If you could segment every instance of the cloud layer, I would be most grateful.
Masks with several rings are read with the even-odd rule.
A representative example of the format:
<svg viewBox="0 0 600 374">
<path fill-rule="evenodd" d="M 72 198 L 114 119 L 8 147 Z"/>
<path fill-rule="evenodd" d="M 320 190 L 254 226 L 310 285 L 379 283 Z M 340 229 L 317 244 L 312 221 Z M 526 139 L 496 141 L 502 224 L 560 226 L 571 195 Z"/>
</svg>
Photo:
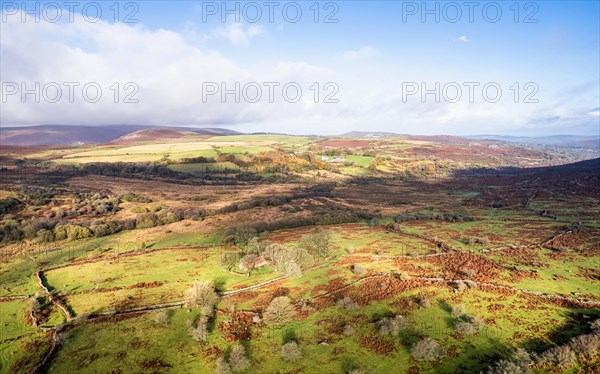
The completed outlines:
<svg viewBox="0 0 600 374">
<path fill-rule="evenodd" d="M 332 50 L 330 56 L 318 63 L 292 59 L 267 60 L 259 64 L 246 64 L 242 58 L 234 59 L 172 30 L 105 22 L 89 23 L 74 15 L 75 23 L 21 23 L 16 16 L 2 24 L 2 82 L 4 103 L 0 119 L 3 125 L 66 124 L 135 124 L 221 126 L 247 131 L 269 131 L 330 134 L 353 130 L 375 129 L 408 133 L 447 133 L 456 134 L 537 132 L 588 133 L 598 122 L 598 107 L 587 105 L 589 100 L 557 93 L 552 105 L 516 104 L 510 99 L 510 82 L 501 82 L 504 100 L 492 104 L 478 97 L 470 104 L 463 87 L 463 99 L 456 103 L 448 102 L 444 95 L 436 102 L 435 95 L 427 95 L 421 101 L 421 92 L 407 97 L 402 82 L 427 82 L 428 76 L 406 76 L 393 64 L 384 66 L 386 54 L 370 46 L 359 46 L 350 50 Z M 202 34 L 204 40 L 218 40 L 251 49 L 252 40 L 270 35 L 268 28 L 258 24 L 228 23 Z M 33 94 L 26 95 L 23 103 L 19 94 L 6 95 L 13 87 L 33 89 L 38 82 L 45 96 L 54 97 L 55 85 L 61 86 L 63 97 L 54 104 L 43 98 L 37 104 Z M 93 83 L 90 95 L 100 86 L 103 96 L 96 102 L 87 102 L 80 91 L 86 83 Z M 239 103 L 233 93 L 221 97 L 222 89 L 232 90 L 239 86 Z M 590 94 L 599 83 L 592 82 L 581 94 Z M 207 85 L 218 88 L 220 92 L 206 96 Z M 257 86 L 263 94 L 258 102 L 248 102 L 257 95 Z M 73 103 L 68 100 L 69 83 L 74 89 Z M 125 103 L 126 98 L 137 100 L 137 103 Z M 425 88 L 434 87 L 434 82 L 429 82 Z M 298 86 L 303 91 L 298 98 Z M 459 41 L 467 42 L 466 36 Z"/>
</svg>

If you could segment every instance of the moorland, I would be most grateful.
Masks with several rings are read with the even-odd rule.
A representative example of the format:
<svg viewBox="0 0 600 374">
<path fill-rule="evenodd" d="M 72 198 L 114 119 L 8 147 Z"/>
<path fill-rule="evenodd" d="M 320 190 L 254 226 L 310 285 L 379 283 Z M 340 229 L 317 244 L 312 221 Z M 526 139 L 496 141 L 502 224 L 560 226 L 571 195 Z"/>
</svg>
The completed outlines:
<svg viewBox="0 0 600 374">
<path fill-rule="evenodd" d="M 93 144 L 83 143 L 2 145 L 0 157 L 0 372 L 125 372 L 266 373 L 504 373 L 545 372 L 597 373 L 600 369 L 600 162 L 597 143 L 553 145 L 455 137 L 360 133 L 328 137 L 144 128 Z"/>
</svg>

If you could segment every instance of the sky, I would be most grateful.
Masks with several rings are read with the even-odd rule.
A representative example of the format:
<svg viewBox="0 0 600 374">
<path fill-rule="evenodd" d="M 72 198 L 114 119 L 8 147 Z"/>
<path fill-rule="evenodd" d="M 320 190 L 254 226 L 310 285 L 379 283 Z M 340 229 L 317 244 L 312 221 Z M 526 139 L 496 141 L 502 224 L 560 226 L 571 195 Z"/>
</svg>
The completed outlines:
<svg viewBox="0 0 600 374">
<path fill-rule="evenodd" d="M 385 131 L 408 134 L 497 135 L 543 136 L 564 134 L 593 135 L 600 134 L 600 1 L 455 1 L 310 1 L 289 2 L 267 1 L 222 2 L 168 1 L 79 2 L 75 7 L 68 2 L 0 1 L 0 81 L 2 85 L 0 119 L 2 127 L 45 124 L 93 125 L 134 124 L 164 126 L 222 127 L 245 132 L 280 132 L 294 134 L 338 134 L 350 131 Z"/>
</svg>

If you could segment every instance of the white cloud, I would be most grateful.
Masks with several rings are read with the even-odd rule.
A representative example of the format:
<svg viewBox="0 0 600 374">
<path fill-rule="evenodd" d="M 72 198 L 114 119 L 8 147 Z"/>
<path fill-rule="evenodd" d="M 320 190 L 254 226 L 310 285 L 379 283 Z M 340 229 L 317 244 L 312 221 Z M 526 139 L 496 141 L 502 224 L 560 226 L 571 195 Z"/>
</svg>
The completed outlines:
<svg viewBox="0 0 600 374">
<path fill-rule="evenodd" d="M 1 62 L 3 85 L 10 82 L 25 83 L 28 89 L 34 88 L 37 81 L 43 86 L 56 81 L 62 88 L 63 97 L 57 104 L 42 100 L 38 104 L 30 94 L 23 103 L 19 95 L 8 96 L 0 117 L 3 124 L 38 124 L 53 123 L 76 124 L 146 124 L 169 125 L 204 124 L 227 124 L 234 126 L 239 123 L 296 116 L 301 117 L 306 109 L 305 101 L 311 99 L 309 87 L 316 81 L 325 81 L 328 70 L 300 61 L 276 61 L 260 67 L 249 69 L 217 52 L 210 52 L 188 43 L 180 33 L 165 29 L 151 30 L 140 25 L 134 26 L 102 22 L 92 23 L 86 22 L 76 15 L 76 21 L 72 23 L 53 24 L 28 22 L 21 24 L 19 17 L 10 17 L 8 22 L 2 24 Z M 203 103 L 203 83 L 226 83 L 226 89 L 234 88 L 237 81 L 242 87 L 248 82 L 277 82 L 282 86 L 288 82 L 298 82 L 304 90 L 302 100 L 296 105 L 283 101 L 280 94 L 275 103 L 261 102 L 255 104 L 246 102 L 236 103 L 232 96 L 223 104 L 218 94 Z M 261 27 L 232 24 L 223 30 L 222 36 L 233 42 L 242 43 L 265 32 Z M 102 97 L 97 103 L 87 103 L 81 92 L 82 85 L 90 82 L 97 83 L 102 89 Z M 122 87 L 129 81 L 140 87 L 135 97 L 140 103 L 123 103 L 124 96 L 134 90 Z M 77 82 L 73 104 L 68 101 L 68 88 L 63 82 Z M 119 102 L 114 102 L 114 82 L 120 83 Z M 263 86 L 263 97 L 268 97 L 268 88 Z"/>
<path fill-rule="evenodd" d="M 359 49 L 346 51 L 341 54 L 341 57 L 347 59 L 356 59 L 369 58 L 374 57 L 380 54 L 380 52 L 376 49 L 370 46 L 366 46 Z"/>
<path fill-rule="evenodd" d="M 470 40 L 469 41 L 466 35 L 463 35 L 459 37 L 458 38 L 453 40 L 455 42 L 461 42 L 468 43 Z"/>
<path fill-rule="evenodd" d="M 234 22 L 214 29 L 209 34 L 209 38 L 213 37 L 216 38 L 223 38 L 235 44 L 248 44 L 250 39 L 265 35 L 267 30 L 261 25 L 252 25 L 246 26 L 243 24 Z"/>
</svg>

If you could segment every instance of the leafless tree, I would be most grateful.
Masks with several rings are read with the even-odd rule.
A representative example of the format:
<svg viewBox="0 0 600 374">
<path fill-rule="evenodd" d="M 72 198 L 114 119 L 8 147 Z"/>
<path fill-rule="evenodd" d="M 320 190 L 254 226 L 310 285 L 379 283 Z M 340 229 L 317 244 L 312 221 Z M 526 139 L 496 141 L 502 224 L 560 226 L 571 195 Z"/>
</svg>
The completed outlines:
<svg viewBox="0 0 600 374">
<path fill-rule="evenodd" d="M 282 326 L 291 321 L 295 314 L 295 310 L 292 304 L 290 299 L 286 296 L 281 296 L 273 299 L 265 311 L 264 315 L 263 315 L 265 323 L 276 326 Z"/>
</svg>

